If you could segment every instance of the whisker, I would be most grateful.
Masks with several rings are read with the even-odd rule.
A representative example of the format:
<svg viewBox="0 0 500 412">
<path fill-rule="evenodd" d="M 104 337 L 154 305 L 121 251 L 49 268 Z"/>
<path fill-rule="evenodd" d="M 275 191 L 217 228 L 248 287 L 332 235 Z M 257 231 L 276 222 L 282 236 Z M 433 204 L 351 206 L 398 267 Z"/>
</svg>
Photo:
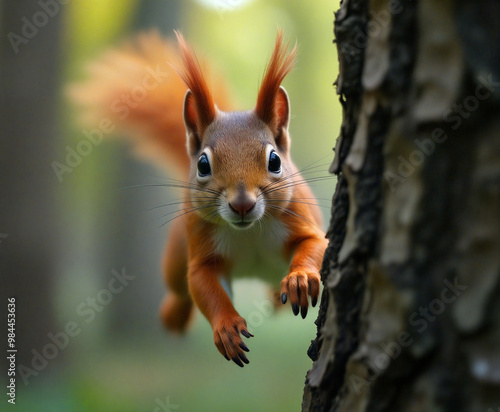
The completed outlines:
<svg viewBox="0 0 500 412">
<path fill-rule="evenodd" d="M 209 205 L 197 206 L 191 206 L 184 208 L 179 209 L 169 212 L 158 217 L 158 219 L 163 218 L 172 214 L 187 211 L 194 211 L 207 208 L 212 206 L 212 204 L 207 204 Z"/>
<path fill-rule="evenodd" d="M 267 194 L 275 192 L 275 191 L 284 189 L 300 185 L 305 184 L 323 181 L 329 180 L 337 177 L 335 176 L 324 176 L 322 177 L 317 177 L 308 179 L 304 179 L 292 182 L 288 182 L 276 187 L 266 190 L 261 190 L 261 194 Z"/>
<path fill-rule="evenodd" d="M 309 170 L 312 169 L 316 169 L 320 167 L 328 166 L 331 164 L 329 163 L 319 165 L 306 167 L 291 174 L 284 176 L 283 176 L 276 181 L 269 184 L 265 186 L 262 190 L 264 190 L 282 182 L 283 182 L 292 178 L 299 175 L 304 174 L 318 173 L 321 171 L 317 170 Z"/>
<path fill-rule="evenodd" d="M 193 230 L 193 234 L 208 224 L 213 222 L 212 218 L 213 219 L 217 217 L 217 214 L 218 210 L 216 209 L 208 213 L 202 218 L 200 223 L 196 226 L 194 232 Z"/>
<path fill-rule="evenodd" d="M 212 204 L 208 205 L 197 207 L 190 208 L 190 209 L 168 220 L 161 225 L 159 226 L 161 227 L 165 226 L 165 225 L 174 220 L 178 218 L 193 212 L 211 207 L 215 207 L 213 206 L 215 205 Z M 164 217 L 170 214 L 165 214 L 167 215 L 161 216 Z M 178 212 L 180 211 L 176 211 L 173 213 Z"/>
<path fill-rule="evenodd" d="M 220 195 L 220 192 L 212 189 L 204 188 L 200 186 L 194 186 L 191 184 L 184 182 L 182 183 L 149 184 L 139 185 L 134 185 L 115 189 L 112 191 L 121 190 L 125 190 L 137 188 L 152 187 L 164 187 L 184 189 L 188 190 L 192 190 L 209 193 L 216 195 Z"/>
<path fill-rule="evenodd" d="M 276 222 L 281 223 L 276 217 L 271 214 L 266 210 L 264 213 L 264 216 L 266 216 L 275 220 Z"/>
<path fill-rule="evenodd" d="M 324 156 L 305 166 L 301 168 L 296 172 L 291 175 L 293 175 L 301 173 L 310 172 L 314 169 L 317 169 L 323 167 L 329 167 L 331 164 L 331 162 L 323 163 L 319 164 L 317 163 L 331 156 L 332 155 L 328 154 Z"/>
<path fill-rule="evenodd" d="M 288 184 L 296 182 L 308 182 L 313 181 L 317 179 L 327 180 L 336 178 L 336 176 L 332 175 L 323 175 L 321 176 L 316 176 L 305 178 L 301 178 L 294 181 L 281 182 L 279 183 Z"/>
<path fill-rule="evenodd" d="M 283 184 L 290 183 L 290 178 L 299 176 L 299 173 L 296 174 L 293 174 L 285 178 L 281 178 L 281 179 L 266 186 L 264 188 L 272 186 L 276 186 L 278 184 L 285 183 Z M 327 175 L 323 175 L 304 178 L 300 175 L 300 179 L 297 180 L 301 181 L 304 180 L 308 181 L 308 180 L 320 178 L 329 179 L 335 178 L 336 176 L 328 174 Z M 318 173 L 320 172 L 316 172 L 314 173 Z"/>
<path fill-rule="evenodd" d="M 316 224 L 308 219 L 302 216 L 297 213 L 285 208 L 275 205 L 270 205 L 268 204 L 267 206 L 273 209 L 283 211 L 281 212 L 286 213 L 291 216 L 299 218 L 310 224 L 318 229 L 322 231 L 322 228 L 321 228 Z"/>
<path fill-rule="evenodd" d="M 186 203 L 185 199 L 184 201 L 178 201 L 165 204 L 161 205 L 154 206 L 146 209 L 143 211 L 149 211 L 165 207 L 173 206 Z M 218 198 L 215 196 L 207 196 L 201 197 L 190 197 L 190 201 L 194 201 L 201 200 L 199 201 L 208 200 L 215 200 Z"/>
<path fill-rule="evenodd" d="M 311 197 L 295 197 L 294 195 L 294 199 L 297 200 L 313 200 L 324 201 L 331 202 L 332 199 L 330 198 L 325 198 Z"/>
<path fill-rule="evenodd" d="M 276 198 L 267 198 L 269 199 L 265 199 L 269 202 L 287 201 L 291 203 L 296 203 L 300 204 L 311 205 L 329 209 L 331 207 L 328 205 L 323 205 L 318 203 L 308 202 L 297 200 L 280 199 Z"/>
</svg>

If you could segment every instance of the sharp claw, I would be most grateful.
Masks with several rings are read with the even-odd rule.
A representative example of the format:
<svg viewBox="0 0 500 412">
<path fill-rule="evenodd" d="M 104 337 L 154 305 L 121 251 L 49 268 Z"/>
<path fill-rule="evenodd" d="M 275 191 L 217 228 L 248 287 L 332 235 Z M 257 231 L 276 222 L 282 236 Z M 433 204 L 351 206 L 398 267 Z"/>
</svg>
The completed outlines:
<svg viewBox="0 0 500 412">
<path fill-rule="evenodd" d="M 244 366 L 240 359 L 238 357 L 234 357 L 232 358 L 233 362 L 235 362 L 238 366 L 242 367 Z"/>
<path fill-rule="evenodd" d="M 239 345 L 240 348 L 245 351 L 247 352 L 251 351 L 249 349 L 244 342 L 240 342 Z"/>
<path fill-rule="evenodd" d="M 238 354 L 239 358 L 246 364 L 249 364 L 249 361 L 246 356 L 242 353 Z"/>
<path fill-rule="evenodd" d="M 230 358 L 226 355 L 222 355 L 227 359 L 225 360 L 230 361 Z"/>
<path fill-rule="evenodd" d="M 254 335 L 250 333 L 246 330 L 242 330 L 241 333 L 241 334 L 247 338 L 254 337 Z"/>
<path fill-rule="evenodd" d="M 281 296 L 281 300 L 282 304 L 285 304 L 287 301 L 287 295 L 286 293 L 282 293 Z"/>
<path fill-rule="evenodd" d="M 294 303 L 293 305 L 292 303 L 292 310 L 295 316 L 297 316 L 299 312 L 299 308 L 298 304 Z"/>
<path fill-rule="evenodd" d="M 308 308 L 307 307 L 302 307 L 301 310 L 301 316 L 304 320 L 307 314 L 308 310 Z"/>
<path fill-rule="evenodd" d="M 317 298 L 313 298 L 312 301 L 312 307 L 315 307 L 317 303 Z"/>
</svg>

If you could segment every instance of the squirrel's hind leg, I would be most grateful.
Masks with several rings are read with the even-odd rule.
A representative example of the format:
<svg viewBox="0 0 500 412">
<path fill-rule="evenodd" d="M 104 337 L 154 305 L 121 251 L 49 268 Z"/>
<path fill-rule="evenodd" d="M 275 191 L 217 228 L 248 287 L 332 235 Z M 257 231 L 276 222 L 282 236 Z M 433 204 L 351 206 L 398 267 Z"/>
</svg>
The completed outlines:
<svg viewBox="0 0 500 412">
<path fill-rule="evenodd" d="M 171 227 L 163 264 L 163 272 L 168 291 L 160 307 L 160 317 L 163 324 L 166 328 L 174 332 L 181 333 L 185 331 L 192 317 L 194 311 L 193 302 L 189 294 L 187 280 L 187 240 L 183 218 L 175 220 Z"/>
</svg>

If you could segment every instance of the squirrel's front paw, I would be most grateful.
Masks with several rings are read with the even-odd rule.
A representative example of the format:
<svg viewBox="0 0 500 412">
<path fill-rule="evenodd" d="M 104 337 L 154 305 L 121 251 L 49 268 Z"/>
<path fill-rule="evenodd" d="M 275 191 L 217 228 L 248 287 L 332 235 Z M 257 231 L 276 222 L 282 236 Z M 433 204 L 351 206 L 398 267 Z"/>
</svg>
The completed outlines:
<svg viewBox="0 0 500 412">
<path fill-rule="evenodd" d="M 320 276 L 316 273 L 311 273 L 298 270 L 300 271 L 293 271 L 281 281 L 281 300 L 284 305 L 289 298 L 294 315 L 297 316 L 299 312 L 299 307 L 302 318 L 306 317 L 308 309 L 308 295 L 311 295 L 311 303 L 313 307 L 316 305 L 318 299 L 320 287 Z"/>
<path fill-rule="evenodd" d="M 247 329 L 246 321 L 240 316 L 236 315 L 231 317 L 224 317 L 217 321 L 213 327 L 214 333 L 214 341 L 217 348 L 222 355 L 228 360 L 234 361 L 238 366 L 243 367 L 243 362 L 247 364 L 250 363 L 244 353 L 249 351 L 248 347 L 244 343 L 240 335 L 241 334 L 247 338 L 254 337 Z"/>
</svg>

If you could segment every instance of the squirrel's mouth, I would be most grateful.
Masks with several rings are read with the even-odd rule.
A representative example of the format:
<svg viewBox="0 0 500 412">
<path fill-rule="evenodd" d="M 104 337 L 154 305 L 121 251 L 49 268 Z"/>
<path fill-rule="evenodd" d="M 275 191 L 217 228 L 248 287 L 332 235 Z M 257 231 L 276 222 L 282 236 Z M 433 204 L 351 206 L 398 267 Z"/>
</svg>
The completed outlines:
<svg viewBox="0 0 500 412">
<path fill-rule="evenodd" d="M 231 222 L 231 224 L 235 227 L 239 229 L 246 229 L 253 225 L 254 221 L 240 221 L 236 222 Z"/>
</svg>

